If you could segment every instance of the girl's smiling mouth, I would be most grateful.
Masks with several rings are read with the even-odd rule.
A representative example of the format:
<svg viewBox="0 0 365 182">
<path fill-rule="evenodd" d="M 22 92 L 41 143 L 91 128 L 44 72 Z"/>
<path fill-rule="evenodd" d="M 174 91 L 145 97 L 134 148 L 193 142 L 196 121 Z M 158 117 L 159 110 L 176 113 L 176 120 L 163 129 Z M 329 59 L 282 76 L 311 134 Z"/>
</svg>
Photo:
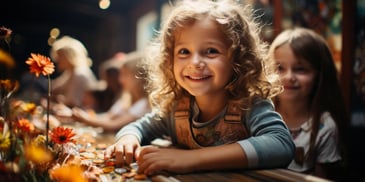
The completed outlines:
<svg viewBox="0 0 365 182">
<path fill-rule="evenodd" d="M 200 81 L 201 80 L 205 80 L 210 78 L 213 76 L 208 75 L 194 76 L 186 75 L 185 77 L 189 79 L 189 80 Z"/>
</svg>

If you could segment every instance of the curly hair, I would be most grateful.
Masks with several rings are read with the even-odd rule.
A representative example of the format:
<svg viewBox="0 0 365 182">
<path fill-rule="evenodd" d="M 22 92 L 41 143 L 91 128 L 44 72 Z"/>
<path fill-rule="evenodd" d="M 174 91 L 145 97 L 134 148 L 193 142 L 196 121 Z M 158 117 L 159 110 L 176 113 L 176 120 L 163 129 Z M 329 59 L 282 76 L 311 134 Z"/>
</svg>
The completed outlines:
<svg viewBox="0 0 365 182">
<path fill-rule="evenodd" d="M 253 17 L 252 9 L 249 5 L 245 6 L 232 0 L 215 1 L 207 0 L 188 1 L 178 1 L 175 7 L 163 23 L 160 31 L 157 37 L 152 41 L 147 58 L 147 67 L 149 75 L 148 82 L 148 88 L 150 92 L 150 100 L 154 110 L 158 112 L 160 116 L 164 116 L 172 110 L 174 101 L 189 95 L 175 80 L 173 72 L 173 53 L 175 41 L 175 33 L 183 28 L 188 26 L 202 18 L 208 17 L 216 22 L 222 32 L 230 43 L 230 50 L 232 54 L 233 63 L 232 67 L 234 72 L 230 82 L 225 86 L 229 100 L 242 100 L 247 110 L 251 105 L 254 97 L 271 98 L 281 92 L 282 88 L 277 75 L 273 63 L 267 56 L 267 44 L 260 39 L 259 35 L 260 27 Z"/>
</svg>

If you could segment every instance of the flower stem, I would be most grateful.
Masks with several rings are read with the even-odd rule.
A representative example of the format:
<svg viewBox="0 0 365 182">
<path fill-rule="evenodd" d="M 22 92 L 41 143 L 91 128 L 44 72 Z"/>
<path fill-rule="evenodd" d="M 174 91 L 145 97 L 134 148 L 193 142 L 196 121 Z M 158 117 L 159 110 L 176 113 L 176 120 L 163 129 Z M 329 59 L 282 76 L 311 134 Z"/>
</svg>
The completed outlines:
<svg viewBox="0 0 365 182">
<path fill-rule="evenodd" d="M 50 106 L 51 90 L 51 79 L 49 74 L 48 77 L 48 88 L 47 103 L 46 120 L 46 141 L 45 143 L 47 148 L 49 141 L 48 137 L 49 133 L 49 120 Z"/>
</svg>

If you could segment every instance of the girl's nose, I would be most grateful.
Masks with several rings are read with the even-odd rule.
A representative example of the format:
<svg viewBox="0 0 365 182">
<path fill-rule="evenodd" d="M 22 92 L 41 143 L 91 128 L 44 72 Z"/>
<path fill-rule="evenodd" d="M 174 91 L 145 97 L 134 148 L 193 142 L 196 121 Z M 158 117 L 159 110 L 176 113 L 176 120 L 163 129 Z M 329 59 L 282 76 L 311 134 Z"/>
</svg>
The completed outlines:
<svg viewBox="0 0 365 182">
<path fill-rule="evenodd" d="M 290 81 L 295 81 L 296 79 L 296 77 L 294 73 L 292 73 L 294 72 L 290 70 L 286 70 L 284 74 L 284 78 Z"/>
<path fill-rule="evenodd" d="M 194 54 L 191 59 L 191 65 L 192 65 L 197 68 L 201 68 L 205 66 L 205 64 L 203 60 L 199 54 Z"/>
</svg>

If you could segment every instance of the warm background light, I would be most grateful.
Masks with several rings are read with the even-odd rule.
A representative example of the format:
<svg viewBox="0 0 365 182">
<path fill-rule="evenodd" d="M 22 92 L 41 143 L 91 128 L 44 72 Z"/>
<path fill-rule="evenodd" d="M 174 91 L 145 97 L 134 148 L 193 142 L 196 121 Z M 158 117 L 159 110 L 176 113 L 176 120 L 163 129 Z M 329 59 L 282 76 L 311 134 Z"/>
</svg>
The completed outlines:
<svg viewBox="0 0 365 182">
<path fill-rule="evenodd" d="M 99 2 L 99 6 L 101 9 L 105 9 L 109 8 L 110 4 L 110 0 L 100 0 Z"/>
<path fill-rule="evenodd" d="M 53 43 L 57 38 L 60 34 L 60 29 L 58 28 L 52 28 L 49 35 L 50 35 L 50 36 L 47 41 L 49 46 L 51 46 Z"/>
<path fill-rule="evenodd" d="M 61 31 L 57 28 L 52 28 L 50 32 L 50 37 L 55 38 L 57 38 L 59 36 L 60 32 Z"/>
</svg>

